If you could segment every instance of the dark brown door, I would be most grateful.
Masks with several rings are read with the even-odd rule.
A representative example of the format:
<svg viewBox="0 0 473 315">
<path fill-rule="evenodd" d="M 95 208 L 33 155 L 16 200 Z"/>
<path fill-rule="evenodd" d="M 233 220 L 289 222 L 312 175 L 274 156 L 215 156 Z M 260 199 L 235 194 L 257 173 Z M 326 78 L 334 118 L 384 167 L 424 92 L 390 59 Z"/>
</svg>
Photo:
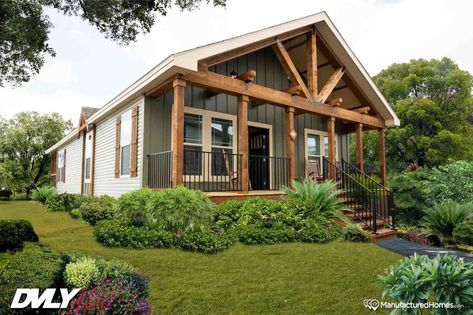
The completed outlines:
<svg viewBox="0 0 473 315">
<path fill-rule="evenodd" d="M 249 172 L 250 188 L 253 190 L 270 190 L 269 161 L 269 130 L 264 128 L 249 127 Z"/>
</svg>

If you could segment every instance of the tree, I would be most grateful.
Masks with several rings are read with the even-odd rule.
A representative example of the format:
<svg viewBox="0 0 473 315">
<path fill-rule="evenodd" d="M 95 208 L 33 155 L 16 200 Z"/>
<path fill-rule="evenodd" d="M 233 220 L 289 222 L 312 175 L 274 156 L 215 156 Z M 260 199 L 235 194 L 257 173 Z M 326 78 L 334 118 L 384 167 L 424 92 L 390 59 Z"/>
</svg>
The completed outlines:
<svg viewBox="0 0 473 315">
<path fill-rule="evenodd" d="M 0 88 L 6 83 L 16 86 L 28 81 L 32 75 L 38 74 L 44 63 L 45 55 L 55 56 L 54 50 L 48 44 L 48 34 L 53 26 L 48 17 L 42 10 L 46 7 L 51 7 L 69 16 L 78 16 L 95 27 L 108 38 L 125 45 L 135 40 L 140 32 L 149 33 L 155 22 L 157 13 L 164 16 L 172 6 L 172 0 L 70 0 L 0 0 Z M 202 0 L 175 0 L 174 4 L 182 10 L 194 10 L 198 8 Z M 207 4 L 211 1 L 214 6 L 225 6 L 226 0 L 207 0 Z"/>
<path fill-rule="evenodd" d="M 0 186 L 4 186 L 16 192 L 26 192 L 28 197 L 32 190 L 46 183 L 49 178 L 48 173 L 50 164 L 50 160 L 49 156 L 45 154 L 45 150 L 53 145 L 63 137 L 65 132 L 71 130 L 72 124 L 70 121 L 64 121 L 62 117 L 57 113 L 41 115 L 36 112 L 22 112 L 17 114 L 14 118 L 8 120 L 4 119 L 0 119 Z"/>
<path fill-rule="evenodd" d="M 452 160 L 473 159 L 473 127 L 470 121 L 473 113 L 473 106 L 472 89 L 473 77 L 466 71 L 461 70 L 453 61 L 447 58 L 441 60 L 426 60 L 422 59 L 412 60 L 408 63 L 393 64 L 374 77 L 374 81 L 400 118 L 401 124 L 399 128 L 388 129 L 386 133 L 386 153 L 389 166 L 395 169 L 403 168 L 407 163 L 416 163 L 420 166 L 431 167 L 443 165 Z M 367 163 L 377 163 L 379 152 L 377 137 L 377 132 L 369 132 L 364 134 L 364 151 Z"/>
</svg>

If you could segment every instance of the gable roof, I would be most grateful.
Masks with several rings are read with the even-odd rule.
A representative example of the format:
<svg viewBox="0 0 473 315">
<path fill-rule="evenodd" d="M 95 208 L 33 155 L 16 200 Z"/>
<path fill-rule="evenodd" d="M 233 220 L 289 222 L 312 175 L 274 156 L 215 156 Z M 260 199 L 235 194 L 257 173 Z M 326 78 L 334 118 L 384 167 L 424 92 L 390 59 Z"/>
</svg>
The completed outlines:
<svg viewBox="0 0 473 315">
<path fill-rule="evenodd" d="M 99 110 L 100 108 L 91 107 L 83 106 L 81 109 L 81 114 L 82 112 L 84 116 L 87 120 L 89 118 Z"/>
<path fill-rule="evenodd" d="M 186 74 L 192 71 L 198 71 L 198 61 L 260 41 L 276 37 L 287 32 L 312 25 L 316 28 L 317 34 L 321 36 L 329 49 L 333 51 L 351 76 L 358 87 L 365 92 L 367 99 L 386 122 L 386 127 L 399 126 L 400 122 L 393 110 L 381 93 L 377 88 L 366 70 L 359 61 L 325 12 L 315 14 L 228 39 L 173 54 L 165 59 L 98 110 L 87 118 L 89 124 L 95 124 L 147 92 L 178 74 Z M 51 152 L 71 139 L 70 134 L 46 152 Z"/>
</svg>

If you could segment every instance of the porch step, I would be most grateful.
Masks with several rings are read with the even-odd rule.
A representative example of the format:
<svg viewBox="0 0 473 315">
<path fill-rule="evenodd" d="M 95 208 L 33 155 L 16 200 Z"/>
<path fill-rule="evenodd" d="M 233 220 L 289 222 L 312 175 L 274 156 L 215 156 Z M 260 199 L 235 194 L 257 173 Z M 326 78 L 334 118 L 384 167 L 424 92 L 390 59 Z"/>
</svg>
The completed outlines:
<svg viewBox="0 0 473 315">
<path fill-rule="evenodd" d="M 371 232 L 373 241 L 376 242 L 383 240 L 396 238 L 397 232 L 395 229 L 387 228 L 382 228 L 384 229 L 379 229 L 376 234 Z"/>
</svg>

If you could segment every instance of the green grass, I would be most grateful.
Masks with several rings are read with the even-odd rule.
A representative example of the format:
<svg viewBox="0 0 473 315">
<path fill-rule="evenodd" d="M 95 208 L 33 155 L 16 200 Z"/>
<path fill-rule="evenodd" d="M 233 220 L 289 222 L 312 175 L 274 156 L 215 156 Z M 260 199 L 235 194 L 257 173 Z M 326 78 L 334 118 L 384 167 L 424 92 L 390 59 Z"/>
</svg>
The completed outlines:
<svg viewBox="0 0 473 315">
<path fill-rule="evenodd" d="M 212 255 L 185 252 L 177 249 L 156 249 L 142 250 L 106 248 L 94 240 L 92 227 L 72 218 L 67 213 L 47 212 L 40 204 L 24 201 L 0 202 L 0 219 L 22 218 L 31 221 L 42 242 L 62 252 L 80 252 L 85 254 L 128 261 L 150 279 L 150 302 L 154 309 L 154 313 L 165 314 L 173 313 L 184 314 L 297 314 L 368 314 L 362 303 L 365 298 L 380 298 L 382 288 L 376 282 L 377 275 L 390 265 L 398 262 L 401 257 L 372 244 L 337 242 L 326 244 L 311 244 L 295 243 L 275 245 L 249 246 L 238 244 L 222 254 Z M 0 255 L 0 266 L 4 261 L 6 255 Z M 384 313 L 378 309 L 379 315 Z"/>
</svg>

